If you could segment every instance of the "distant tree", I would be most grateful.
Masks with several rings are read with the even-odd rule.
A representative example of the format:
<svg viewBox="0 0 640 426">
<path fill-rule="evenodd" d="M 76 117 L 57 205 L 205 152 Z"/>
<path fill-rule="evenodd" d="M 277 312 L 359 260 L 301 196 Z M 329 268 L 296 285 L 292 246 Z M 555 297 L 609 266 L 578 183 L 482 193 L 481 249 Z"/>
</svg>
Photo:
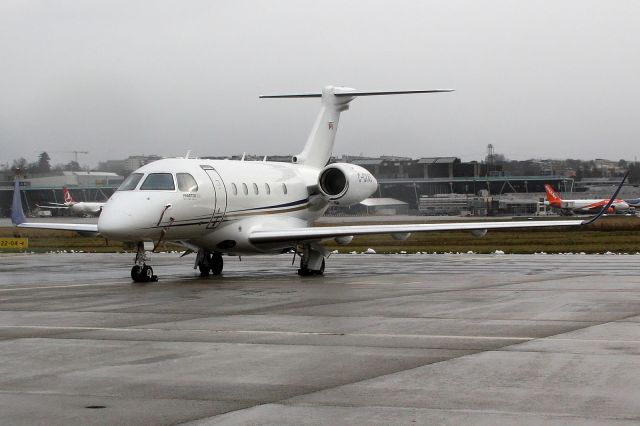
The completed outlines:
<svg viewBox="0 0 640 426">
<path fill-rule="evenodd" d="M 499 153 L 495 153 L 497 154 L 494 154 L 494 163 L 497 164 L 503 164 L 509 160 L 505 157 L 505 155 Z"/>
<path fill-rule="evenodd" d="M 50 157 L 47 152 L 43 152 L 39 155 L 37 163 L 36 162 L 34 166 L 32 171 L 38 173 L 47 173 L 51 171 L 50 161 Z"/>
<path fill-rule="evenodd" d="M 18 170 L 22 171 L 22 173 L 28 172 L 27 171 L 28 167 L 28 163 L 26 159 L 21 157 L 21 158 L 14 160 L 13 161 L 12 165 L 11 170 L 15 172 Z"/>
<path fill-rule="evenodd" d="M 630 163 L 628 168 L 629 170 L 629 174 L 628 179 L 629 183 L 635 184 L 639 184 L 640 182 L 640 164 L 636 163 Z"/>
<path fill-rule="evenodd" d="M 64 169 L 68 171 L 80 171 L 82 170 L 78 162 L 72 160 L 64 166 Z"/>
</svg>

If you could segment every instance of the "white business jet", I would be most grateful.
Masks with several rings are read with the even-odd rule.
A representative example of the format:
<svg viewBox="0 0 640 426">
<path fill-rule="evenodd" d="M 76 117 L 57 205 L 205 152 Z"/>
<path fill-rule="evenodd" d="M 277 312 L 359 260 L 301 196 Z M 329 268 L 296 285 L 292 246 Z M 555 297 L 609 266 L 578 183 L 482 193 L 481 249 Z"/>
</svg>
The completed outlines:
<svg viewBox="0 0 640 426">
<path fill-rule="evenodd" d="M 406 239 L 413 232 L 468 230 L 482 236 L 489 229 L 528 227 L 579 226 L 588 222 L 576 220 L 375 225 L 311 227 L 330 205 L 349 206 L 370 197 L 377 189 L 377 181 L 366 169 L 352 164 L 342 163 L 327 164 L 331 155 L 341 112 L 347 110 L 351 101 L 363 96 L 447 92 L 451 90 L 433 90 L 365 92 L 349 88 L 328 86 L 320 93 L 262 96 L 262 98 L 321 98 L 321 109 L 302 152 L 292 157 L 291 163 L 260 161 L 209 160 L 185 158 L 163 159 L 143 166 L 130 175 L 104 205 L 97 224 L 26 223 L 22 210 L 17 180 L 12 218 L 17 227 L 67 230 L 101 235 L 108 239 L 137 242 L 137 253 L 131 275 L 133 280 L 139 282 L 153 281 L 157 279 L 149 265 L 147 253 L 156 249 L 162 240 L 180 244 L 187 249 L 186 253 L 197 252 L 194 269 L 199 268 L 201 275 L 220 274 L 223 268 L 223 255 L 239 255 L 265 253 L 284 253 L 294 248 L 301 258 L 298 275 L 323 275 L 327 253 L 321 244 L 323 240 L 334 239 L 341 244 L 348 244 L 354 236 L 368 234 L 390 234 L 397 239 Z"/>
</svg>

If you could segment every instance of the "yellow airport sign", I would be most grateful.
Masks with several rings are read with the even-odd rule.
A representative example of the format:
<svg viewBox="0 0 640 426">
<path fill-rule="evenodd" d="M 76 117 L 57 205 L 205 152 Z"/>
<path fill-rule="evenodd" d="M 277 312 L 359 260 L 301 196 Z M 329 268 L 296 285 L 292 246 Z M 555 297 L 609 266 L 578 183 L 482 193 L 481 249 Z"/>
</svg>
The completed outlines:
<svg viewBox="0 0 640 426">
<path fill-rule="evenodd" d="M 5 249 L 24 249 L 28 248 L 28 238 L 0 238 L 0 250 Z"/>
</svg>

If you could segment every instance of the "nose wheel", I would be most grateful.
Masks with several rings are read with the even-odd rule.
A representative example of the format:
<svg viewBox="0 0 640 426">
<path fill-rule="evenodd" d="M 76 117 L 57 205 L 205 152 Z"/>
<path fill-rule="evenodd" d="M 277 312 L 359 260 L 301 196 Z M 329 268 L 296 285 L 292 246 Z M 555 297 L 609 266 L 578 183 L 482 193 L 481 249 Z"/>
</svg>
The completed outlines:
<svg viewBox="0 0 640 426">
<path fill-rule="evenodd" d="M 135 263 L 131 270 L 131 277 L 134 282 L 153 282 L 158 281 L 157 275 L 154 275 L 152 267 L 146 264 L 149 259 L 147 255 L 147 251 L 145 250 L 143 242 L 138 242 L 137 247 L 137 251 L 135 259 Z"/>
</svg>

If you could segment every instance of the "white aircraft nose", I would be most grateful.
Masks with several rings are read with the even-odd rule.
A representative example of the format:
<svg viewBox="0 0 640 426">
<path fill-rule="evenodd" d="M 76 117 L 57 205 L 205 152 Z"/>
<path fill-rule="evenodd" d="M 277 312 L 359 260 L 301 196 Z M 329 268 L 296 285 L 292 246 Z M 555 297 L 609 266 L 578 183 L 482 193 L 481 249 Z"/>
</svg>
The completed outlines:
<svg viewBox="0 0 640 426">
<path fill-rule="evenodd" d="M 100 234 L 109 239 L 118 240 L 134 240 L 143 238 L 149 231 L 149 225 L 143 221 L 144 216 L 141 211 L 135 211 L 134 204 L 125 199 L 120 199 L 123 197 L 113 197 L 111 198 L 103 208 L 102 212 L 98 220 L 98 230 Z"/>
<path fill-rule="evenodd" d="M 131 219 L 130 214 L 112 205 L 105 205 L 98 220 L 98 232 L 106 238 L 117 240 L 122 239 L 127 233 Z"/>
</svg>

